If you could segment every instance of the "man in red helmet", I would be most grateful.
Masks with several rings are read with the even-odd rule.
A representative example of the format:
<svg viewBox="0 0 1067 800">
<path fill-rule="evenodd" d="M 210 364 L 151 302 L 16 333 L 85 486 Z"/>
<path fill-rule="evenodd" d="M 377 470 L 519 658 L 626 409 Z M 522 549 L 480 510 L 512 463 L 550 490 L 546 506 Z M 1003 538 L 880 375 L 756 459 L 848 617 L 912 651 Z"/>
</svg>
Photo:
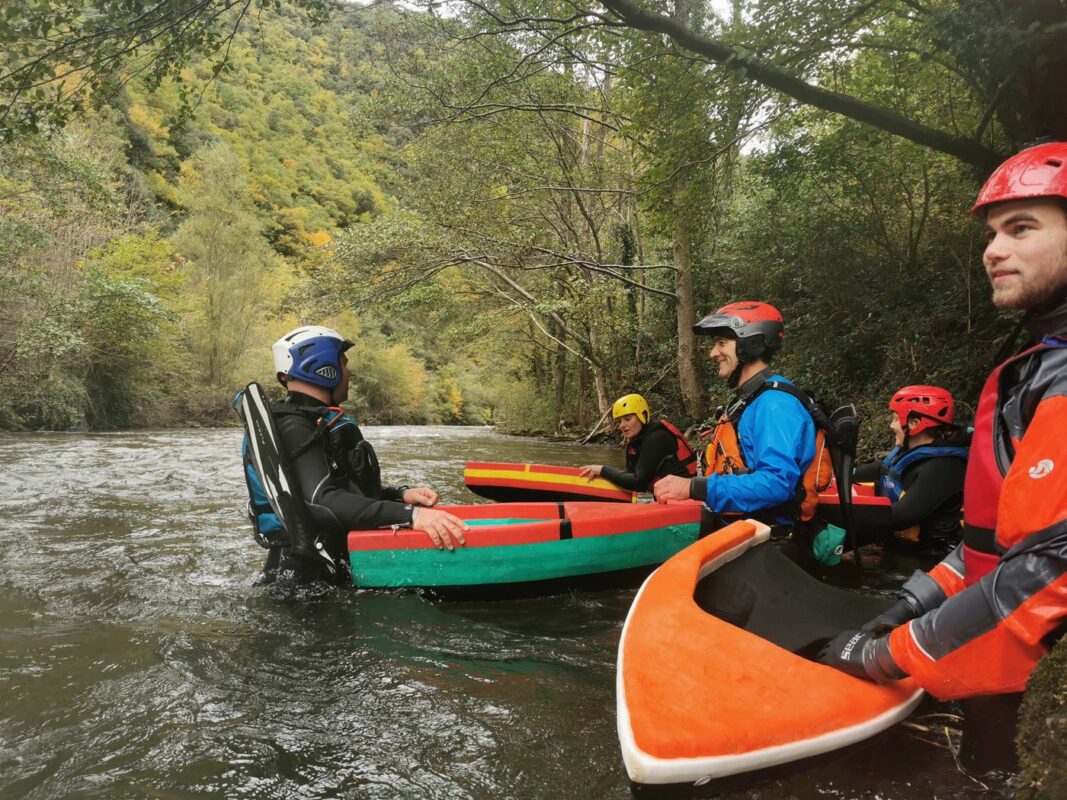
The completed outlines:
<svg viewBox="0 0 1067 800">
<path fill-rule="evenodd" d="M 815 456 L 815 429 L 810 415 L 791 382 L 772 371 L 768 363 L 780 347 L 785 330 L 781 312 L 767 303 L 746 301 L 731 303 L 699 321 L 694 327 L 695 334 L 712 337 L 709 355 L 720 377 L 737 390 L 737 396 L 716 424 L 709 449 L 704 478 L 666 476 L 655 483 L 654 492 L 658 501 L 694 499 L 703 500 L 712 512 L 757 515 L 771 522 L 789 523 L 796 516 L 802 491 L 801 478 Z"/>
<path fill-rule="evenodd" d="M 890 427 L 895 436 L 895 446 L 881 462 L 874 462 L 856 467 L 853 478 L 855 482 L 874 482 L 877 495 L 892 500 L 891 512 L 883 524 L 866 524 L 862 532 L 865 541 L 888 540 L 909 543 L 925 553 L 943 556 L 959 544 L 964 478 L 968 453 L 966 432 L 953 424 L 955 404 L 951 393 L 941 387 L 920 385 L 902 387 L 893 396 L 889 404 L 892 415 Z"/>
<path fill-rule="evenodd" d="M 997 168 L 982 188 L 972 213 L 984 219 L 989 237 L 983 258 L 997 308 L 1025 311 L 1022 321 L 1035 343 L 1002 362 L 990 376 L 980 396 L 965 483 L 963 544 L 928 574 L 918 572 L 907 581 L 897 605 L 861 630 L 841 633 L 819 653 L 823 662 L 861 677 L 884 681 L 909 675 L 934 696 L 947 699 L 1022 692 L 1032 671 L 1067 618 L 1067 438 L 1062 434 L 1067 426 L 1067 141 L 1024 149 Z"/>
</svg>

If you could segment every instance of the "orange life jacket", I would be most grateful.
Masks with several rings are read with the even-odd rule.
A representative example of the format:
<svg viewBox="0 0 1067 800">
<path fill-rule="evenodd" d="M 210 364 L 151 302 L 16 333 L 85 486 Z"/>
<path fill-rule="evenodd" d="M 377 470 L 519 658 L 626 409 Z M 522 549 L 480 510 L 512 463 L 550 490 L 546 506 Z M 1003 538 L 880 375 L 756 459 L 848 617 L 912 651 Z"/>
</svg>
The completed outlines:
<svg viewBox="0 0 1067 800">
<path fill-rule="evenodd" d="M 763 389 L 777 389 L 798 396 L 800 390 L 785 389 L 786 384 L 767 384 L 740 406 L 732 407 L 733 416 L 728 412 L 722 414 L 713 428 L 701 435 L 711 437 L 704 451 L 705 475 L 718 474 L 745 474 L 750 472 L 745 463 L 735 422 L 740 417 L 740 413 Z M 818 504 L 818 495 L 828 490 L 835 477 L 825 430 L 816 423 L 815 456 L 803 474 L 797 488 L 795 512 L 799 521 L 808 521 L 813 518 Z"/>
<path fill-rule="evenodd" d="M 713 427 L 701 434 L 701 438 L 711 436 L 704 450 L 704 475 L 719 474 L 743 474 L 748 471 L 742 454 L 735 424 L 728 414 L 723 413 Z"/>
</svg>

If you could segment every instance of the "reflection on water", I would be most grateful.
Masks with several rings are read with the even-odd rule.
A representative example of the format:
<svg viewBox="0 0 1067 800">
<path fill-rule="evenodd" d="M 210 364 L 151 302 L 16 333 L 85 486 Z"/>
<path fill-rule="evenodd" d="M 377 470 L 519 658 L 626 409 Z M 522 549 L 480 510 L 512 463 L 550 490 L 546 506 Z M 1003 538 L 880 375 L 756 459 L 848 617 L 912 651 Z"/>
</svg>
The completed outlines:
<svg viewBox="0 0 1067 800">
<path fill-rule="evenodd" d="M 633 591 L 615 591 L 500 603 L 431 603 L 414 594 L 333 590 L 307 602 L 279 602 L 249 584 L 262 558 L 243 517 L 244 487 L 237 456 L 240 434 L 234 430 L 0 436 L 3 566 L 0 570 L 0 797 L 507 798 L 627 798 L 631 793 L 617 749 L 614 713 L 614 662 L 619 630 Z M 956 798 L 989 796 L 956 771 L 950 755 L 894 731 L 873 746 L 784 778 L 728 789 L 730 798 Z M 385 467 L 385 482 L 429 483 L 449 502 L 478 502 L 461 485 L 464 460 L 538 461 L 552 463 L 621 462 L 619 450 L 505 437 L 483 428 L 367 428 Z"/>
</svg>

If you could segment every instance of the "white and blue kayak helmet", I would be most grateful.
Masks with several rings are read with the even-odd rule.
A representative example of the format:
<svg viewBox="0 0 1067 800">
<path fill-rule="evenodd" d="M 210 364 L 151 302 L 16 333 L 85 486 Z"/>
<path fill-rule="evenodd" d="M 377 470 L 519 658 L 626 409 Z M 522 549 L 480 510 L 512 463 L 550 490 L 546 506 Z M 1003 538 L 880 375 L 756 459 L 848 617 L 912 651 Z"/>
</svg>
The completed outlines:
<svg viewBox="0 0 1067 800">
<path fill-rule="evenodd" d="M 331 329 L 320 326 L 302 326 L 291 331 L 276 341 L 272 347 L 275 370 L 280 381 L 284 384 L 287 379 L 296 379 L 329 389 L 335 388 L 341 381 L 341 354 L 353 346 L 353 342 Z"/>
</svg>

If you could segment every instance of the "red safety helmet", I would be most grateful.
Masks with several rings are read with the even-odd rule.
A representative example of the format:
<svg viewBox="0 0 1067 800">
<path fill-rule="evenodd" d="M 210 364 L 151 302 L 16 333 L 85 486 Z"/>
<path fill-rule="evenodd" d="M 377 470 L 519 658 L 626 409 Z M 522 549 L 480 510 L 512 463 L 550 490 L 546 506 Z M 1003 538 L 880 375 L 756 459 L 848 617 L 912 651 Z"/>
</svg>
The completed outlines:
<svg viewBox="0 0 1067 800">
<path fill-rule="evenodd" d="M 890 400 L 889 407 L 895 413 L 906 435 L 911 436 L 931 428 L 953 423 L 955 402 L 951 392 L 939 387 L 924 385 L 911 385 L 899 389 Z M 909 429 L 908 424 L 909 418 L 913 415 L 918 418 L 918 424 Z"/>
<path fill-rule="evenodd" d="M 737 352 L 740 363 L 746 363 L 780 348 L 784 334 L 784 320 L 778 309 L 767 303 L 751 301 L 742 301 L 729 304 L 698 321 L 693 328 L 695 334 L 709 336 L 724 335 L 737 340 Z"/>
<path fill-rule="evenodd" d="M 982 215 L 986 207 L 992 204 L 1005 201 L 1044 197 L 1059 197 L 1067 199 L 1067 142 L 1053 142 L 1024 149 L 1005 161 L 992 173 L 983 186 L 971 211 L 975 215 Z"/>
</svg>

